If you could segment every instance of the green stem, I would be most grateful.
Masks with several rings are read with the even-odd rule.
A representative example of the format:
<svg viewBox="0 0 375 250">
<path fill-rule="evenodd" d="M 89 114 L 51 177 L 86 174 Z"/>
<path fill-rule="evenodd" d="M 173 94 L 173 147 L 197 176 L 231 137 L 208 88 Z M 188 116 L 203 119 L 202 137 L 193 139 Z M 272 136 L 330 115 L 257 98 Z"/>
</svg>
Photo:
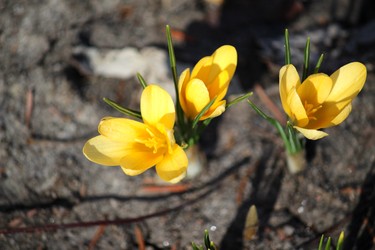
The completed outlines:
<svg viewBox="0 0 375 250">
<path fill-rule="evenodd" d="M 304 54 L 304 63 L 303 67 L 302 82 L 307 78 L 309 68 L 310 54 L 310 39 L 308 36 L 306 43 Z"/>
<path fill-rule="evenodd" d="M 291 64 L 291 54 L 289 40 L 289 36 L 288 29 L 285 29 L 285 46 L 284 44 L 285 48 L 285 65 Z"/>
<path fill-rule="evenodd" d="M 168 50 L 170 65 L 171 70 L 174 83 L 175 90 L 176 96 L 176 110 L 178 127 L 183 131 L 187 130 L 186 129 L 186 123 L 180 103 L 179 96 L 178 85 L 178 81 L 176 63 L 172 39 L 169 25 L 166 25 L 166 34 L 167 38 Z"/>
</svg>

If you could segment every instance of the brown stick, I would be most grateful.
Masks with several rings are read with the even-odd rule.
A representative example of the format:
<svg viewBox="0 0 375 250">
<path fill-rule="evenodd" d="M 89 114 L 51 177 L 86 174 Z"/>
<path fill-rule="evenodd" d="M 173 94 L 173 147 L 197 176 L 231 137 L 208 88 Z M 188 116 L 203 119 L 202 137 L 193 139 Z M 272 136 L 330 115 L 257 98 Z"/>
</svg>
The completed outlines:
<svg viewBox="0 0 375 250">
<path fill-rule="evenodd" d="M 30 128 L 32 112 L 33 108 L 33 91 L 32 89 L 28 89 L 26 93 L 25 110 L 25 123 L 28 129 L 29 128 Z"/>
<path fill-rule="evenodd" d="M 138 249 L 141 250 L 145 250 L 145 244 L 143 235 L 141 230 L 139 226 L 137 225 L 136 224 L 134 230 L 136 239 L 138 244 Z"/>
<path fill-rule="evenodd" d="M 104 233 L 106 226 L 107 225 L 100 225 L 92 239 L 89 244 L 88 249 L 89 250 L 93 250 L 95 247 L 97 243 L 101 237 Z"/>
<path fill-rule="evenodd" d="M 258 84 L 256 84 L 255 87 L 255 91 L 263 103 L 270 111 L 273 115 L 275 119 L 279 121 L 281 124 L 285 124 L 286 123 L 286 119 L 285 116 L 276 105 L 269 97 L 262 87 Z"/>
</svg>

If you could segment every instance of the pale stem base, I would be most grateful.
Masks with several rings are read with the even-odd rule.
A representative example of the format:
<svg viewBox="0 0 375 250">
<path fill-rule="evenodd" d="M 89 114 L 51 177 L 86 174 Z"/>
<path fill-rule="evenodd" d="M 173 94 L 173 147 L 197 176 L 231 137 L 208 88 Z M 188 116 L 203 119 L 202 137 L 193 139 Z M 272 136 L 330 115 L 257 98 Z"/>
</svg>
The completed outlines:
<svg viewBox="0 0 375 250">
<path fill-rule="evenodd" d="M 204 168 L 205 166 L 206 168 L 207 162 L 206 155 L 201 151 L 198 145 L 193 145 L 186 149 L 185 151 L 187 155 L 189 162 L 187 170 L 186 178 L 188 179 L 192 179 L 200 174 Z"/>
<path fill-rule="evenodd" d="M 289 170 L 292 174 L 296 174 L 302 171 L 306 168 L 306 161 L 304 153 L 304 149 L 300 151 L 293 154 L 288 153 L 286 154 L 287 158 L 287 165 Z"/>
</svg>

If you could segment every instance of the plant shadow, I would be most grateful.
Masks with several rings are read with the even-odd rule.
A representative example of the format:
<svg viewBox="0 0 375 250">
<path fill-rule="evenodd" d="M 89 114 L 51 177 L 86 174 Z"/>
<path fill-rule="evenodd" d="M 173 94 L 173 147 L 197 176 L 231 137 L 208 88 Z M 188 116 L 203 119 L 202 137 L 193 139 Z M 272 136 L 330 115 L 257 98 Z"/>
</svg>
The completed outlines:
<svg viewBox="0 0 375 250">
<path fill-rule="evenodd" d="M 344 250 L 359 250 L 374 249 L 375 243 L 374 241 L 375 237 L 375 166 L 373 166 L 368 173 L 362 186 L 362 192 L 360 196 L 359 201 L 356 207 L 352 213 L 352 219 L 348 227 L 348 233 L 344 241 Z"/>
<path fill-rule="evenodd" d="M 278 157 L 270 157 L 271 155 L 275 155 L 275 149 L 269 148 L 265 150 L 263 155 L 255 171 L 253 176 L 251 176 L 251 181 L 253 188 L 251 193 L 248 198 L 240 205 L 234 218 L 230 224 L 220 244 L 220 249 L 243 249 L 244 247 L 243 236 L 242 238 L 247 214 L 251 205 L 255 205 L 257 209 L 259 220 L 258 236 L 261 240 L 264 230 L 267 225 L 277 200 L 284 175 L 284 169 L 277 167 Z M 268 176 L 266 172 L 268 168 L 273 168 L 270 172 L 272 176 Z"/>
</svg>

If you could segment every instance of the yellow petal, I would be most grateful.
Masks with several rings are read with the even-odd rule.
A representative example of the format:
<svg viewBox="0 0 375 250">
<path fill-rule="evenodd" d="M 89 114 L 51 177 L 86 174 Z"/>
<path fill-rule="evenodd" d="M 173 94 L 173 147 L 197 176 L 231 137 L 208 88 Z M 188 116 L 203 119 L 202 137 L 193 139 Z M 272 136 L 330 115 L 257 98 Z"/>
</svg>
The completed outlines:
<svg viewBox="0 0 375 250">
<path fill-rule="evenodd" d="M 331 123 L 327 126 L 325 127 L 329 127 L 337 125 L 343 122 L 349 115 L 352 109 L 352 105 L 350 104 L 349 104 L 333 119 L 332 119 Z"/>
<path fill-rule="evenodd" d="M 310 121 L 310 122 L 306 128 L 315 129 L 326 128 L 337 125 L 344 121 L 348 116 L 352 110 L 352 106 L 353 105 L 349 104 L 343 108 L 338 108 L 336 103 L 324 103 L 321 109 L 315 114 L 317 118 L 317 120 L 313 121 L 315 120 Z"/>
<path fill-rule="evenodd" d="M 190 119 L 194 119 L 205 106 L 210 102 L 209 93 L 204 83 L 199 79 L 193 79 L 187 84 L 186 89 L 186 100 L 187 110 L 186 114 Z"/>
<path fill-rule="evenodd" d="M 146 171 L 147 169 L 148 171 L 148 168 L 137 170 L 130 169 L 122 167 L 121 168 L 125 174 L 131 176 L 135 176 L 140 174 Z"/>
<path fill-rule="evenodd" d="M 300 127 L 303 127 L 307 125 L 309 121 L 306 111 L 298 94 L 295 88 L 292 88 L 289 92 L 286 102 L 287 107 L 290 109 L 290 114 L 289 116 L 294 124 Z"/>
<path fill-rule="evenodd" d="M 204 120 L 209 118 L 213 118 L 219 116 L 225 111 L 226 101 L 227 100 L 223 100 L 211 106 L 209 110 L 202 116 L 200 120 Z"/>
<path fill-rule="evenodd" d="M 227 92 L 232 76 L 230 76 L 229 72 L 225 70 L 221 72 L 217 75 L 217 76 L 213 81 L 212 83 L 208 85 L 206 84 L 208 90 L 210 95 L 210 99 L 212 99 L 215 97 L 217 97 L 216 101 L 218 102 L 224 98 Z"/>
<path fill-rule="evenodd" d="M 321 74 L 314 74 L 309 76 L 300 86 L 297 90 L 298 94 L 300 97 L 303 103 L 306 102 L 315 106 L 319 106 L 318 105 L 323 103 L 326 99 L 330 93 L 332 88 L 332 81 L 330 77 L 324 74 L 320 73 Z"/>
<path fill-rule="evenodd" d="M 328 134 L 322 131 L 311 129 L 307 129 L 295 126 L 293 127 L 296 129 L 307 138 L 311 140 L 317 140 L 322 138 L 326 136 L 328 136 Z"/>
<path fill-rule="evenodd" d="M 351 110 L 351 104 L 346 105 L 343 109 L 341 106 L 334 102 L 325 102 L 322 106 L 315 114 L 315 115 L 317 119 L 315 120 L 311 120 L 309 124 L 305 127 L 311 129 L 317 129 L 324 128 L 339 124 L 340 123 L 345 119 L 346 119 L 349 114 Z"/>
<path fill-rule="evenodd" d="M 181 74 L 179 78 L 178 87 L 179 97 L 179 101 L 182 108 L 185 113 L 186 113 L 187 106 L 185 96 L 186 98 L 186 86 L 190 79 L 190 71 L 189 69 L 185 69 Z"/>
<path fill-rule="evenodd" d="M 335 72 L 330 76 L 333 82 L 333 87 L 331 92 L 327 99 L 327 102 L 340 102 L 344 101 L 349 100 L 349 103 L 360 92 L 364 85 L 366 78 L 367 74 L 366 67 L 362 63 L 356 62 L 351 63 L 347 64 L 342 67 Z"/>
<path fill-rule="evenodd" d="M 175 109 L 173 101 L 169 93 L 160 87 L 156 85 L 148 85 L 143 91 L 141 97 L 141 112 L 144 123 L 154 126 L 158 123 L 164 124 L 167 128 L 172 129 L 174 125 L 175 121 Z"/>
<path fill-rule="evenodd" d="M 206 56 L 199 60 L 197 64 L 194 67 L 191 73 L 190 79 L 197 78 L 203 81 L 203 82 L 207 82 L 208 77 L 210 72 L 212 61 L 213 58 L 210 56 Z"/>
<path fill-rule="evenodd" d="M 127 151 L 127 152 L 121 160 L 120 163 L 122 170 L 128 175 L 134 176 L 139 174 L 154 166 L 158 163 L 163 159 L 163 153 L 153 153 L 153 151 L 145 146 L 140 144 L 135 144 L 132 149 Z"/>
<path fill-rule="evenodd" d="M 299 87 L 300 83 L 300 79 L 298 73 L 296 69 L 293 65 L 289 64 L 284 66 L 280 69 L 279 76 L 279 89 L 281 102 L 284 110 L 290 118 L 292 115 L 287 99 L 288 97 L 288 94 L 292 88 L 298 89 L 297 88 Z"/>
<path fill-rule="evenodd" d="M 188 159 L 184 150 L 176 144 L 175 143 L 172 154 L 166 154 L 161 162 L 160 162 L 156 165 L 156 169 L 157 173 L 161 179 L 168 182 L 175 183 L 179 182 L 185 176 L 188 164 Z"/>
<path fill-rule="evenodd" d="M 134 142 L 135 138 L 144 137 L 146 131 L 147 125 L 143 124 L 143 123 L 128 119 L 124 118 L 119 118 L 107 117 L 102 119 L 102 120 L 99 124 L 98 130 L 100 134 L 114 141 L 122 142 L 123 143 L 127 143 Z"/>
<path fill-rule="evenodd" d="M 235 71 L 237 63 L 237 53 L 236 49 L 232 46 L 228 45 L 225 45 L 220 47 L 213 53 L 212 58 L 212 63 L 209 75 L 206 84 L 209 85 L 222 71 L 226 71 L 230 79 L 231 79 Z"/>
<path fill-rule="evenodd" d="M 115 166 L 120 165 L 120 160 L 126 155 L 129 145 L 123 143 L 118 141 L 114 141 L 104 136 L 100 135 L 87 141 L 83 148 L 83 153 L 87 159 L 98 164 L 109 166 Z"/>
</svg>

